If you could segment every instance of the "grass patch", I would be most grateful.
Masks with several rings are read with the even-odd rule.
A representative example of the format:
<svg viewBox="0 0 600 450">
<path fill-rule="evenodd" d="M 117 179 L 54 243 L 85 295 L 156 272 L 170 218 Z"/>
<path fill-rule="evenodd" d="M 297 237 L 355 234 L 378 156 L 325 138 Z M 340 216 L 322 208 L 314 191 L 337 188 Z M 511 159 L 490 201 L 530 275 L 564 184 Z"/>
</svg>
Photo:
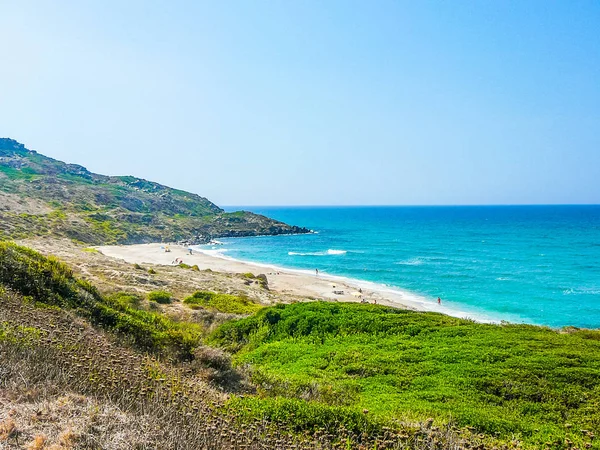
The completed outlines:
<svg viewBox="0 0 600 450">
<path fill-rule="evenodd" d="M 172 303 L 172 297 L 170 293 L 165 291 L 153 291 L 148 294 L 148 300 L 154 302 L 161 304 L 168 304 Z"/>
<path fill-rule="evenodd" d="M 600 331 L 578 330 L 562 333 L 547 328 L 523 325 L 497 325 L 481 324 L 433 313 L 420 313 L 370 305 L 315 302 L 264 308 L 253 316 L 223 325 L 212 334 L 210 341 L 235 352 L 235 364 L 250 364 L 262 399 L 248 401 L 247 406 L 255 413 L 261 412 L 272 418 L 282 414 L 282 399 L 308 399 L 323 407 L 346 408 L 350 411 L 366 410 L 378 420 L 391 421 L 396 419 L 422 421 L 432 417 L 439 421 L 474 427 L 477 431 L 507 439 L 514 435 L 535 449 L 547 442 L 562 444 L 566 438 L 581 445 L 588 442 L 584 430 L 600 430 Z M 303 420 L 307 426 L 312 426 L 314 418 L 306 412 Z"/>
<path fill-rule="evenodd" d="M 236 296 L 227 294 L 222 294 L 204 291 L 199 291 L 184 300 L 184 304 L 192 308 L 201 308 L 225 313 L 238 314 L 251 314 L 261 309 L 262 306 L 253 302 L 247 297 Z"/>
</svg>

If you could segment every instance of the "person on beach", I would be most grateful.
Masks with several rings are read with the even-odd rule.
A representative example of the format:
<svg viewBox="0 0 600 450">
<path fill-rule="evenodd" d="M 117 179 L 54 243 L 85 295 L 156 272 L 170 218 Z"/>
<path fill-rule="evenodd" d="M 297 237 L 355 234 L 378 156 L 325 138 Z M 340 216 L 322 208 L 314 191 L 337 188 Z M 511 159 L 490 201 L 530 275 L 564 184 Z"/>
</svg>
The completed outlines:
<svg viewBox="0 0 600 450">
<path fill-rule="evenodd" d="M 438 296 L 437 301 L 438 305 L 441 305 L 441 298 L 439 297 Z"/>
<path fill-rule="evenodd" d="M 189 254 L 190 255 L 194 254 L 193 253 L 193 249 L 192 248 L 188 248 Z"/>
<path fill-rule="evenodd" d="M 316 273 L 316 276 L 320 275 L 319 274 L 319 270 L 317 269 L 315 269 Z"/>
</svg>

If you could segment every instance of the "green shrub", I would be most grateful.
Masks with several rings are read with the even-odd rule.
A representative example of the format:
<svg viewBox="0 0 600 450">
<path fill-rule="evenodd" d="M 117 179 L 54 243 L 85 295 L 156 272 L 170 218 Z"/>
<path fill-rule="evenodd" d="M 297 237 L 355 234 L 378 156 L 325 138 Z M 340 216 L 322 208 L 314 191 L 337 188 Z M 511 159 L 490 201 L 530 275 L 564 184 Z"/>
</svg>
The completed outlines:
<svg viewBox="0 0 600 450">
<path fill-rule="evenodd" d="M 543 448 L 546 441 L 563 441 L 568 438 L 581 444 L 585 438 L 584 430 L 598 428 L 600 420 L 600 331 L 571 329 L 568 333 L 530 325 L 504 325 L 482 324 L 434 313 L 424 313 L 372 305 L 320 302 L 310 302 L 264 308 L 252 316 L 223 324 L 206 340 L 235 353 L 234 365 L 251 367 L 252 379 L 257 385 L 261 399 L 243 399 L 249 414 L 298 423 L 299 428 L 316 426 L 328 428 L 332 421 L 339 420 L 347 427 L 353 427 L 351 411 L 367 409 L 370 416 L 386 421 L 393 421 L 400 418 L 410 421 L 425 421 L 429 416 L 442 423 L 453 423 L 461 427 L 474 427 L 478 433 L 496 434 L 506 440 L 515 438 L 526 441 L 526 448 Z M 306 406 L 299 399 L 314 400 L 314 406 Z M 573 424 L 572 431 L 565 427 L 565 423 Z M 322 411 L 325 406 L 339 409 Z"/>
<path fill-rule="evenodd" d="M 148 294 L 148 300 L 151 301 L 161 304 L 169 304 L 172 302 L 172 298 L 171 294 L 165 291 L 153 291 Z"/>
<path fill-rule="evenodd" d="M 193 359 L 193 349 L 198 345 L 202 332 L 201 328 L 198 324 L 176 322 L 156 312 L 138 310 L 139 297 L 131 294 L 121 293 L 106 297 L 101 295 L 95 287 L 88 281 L 76 278 L 69 267 L 52 257 L 46 257 L 30 249 L 5 242 L 0 242 L 0 286 L 7 286 L 25 297 L 29 297 L 37 304 L 70 309 L 99 326 L 117 332 L 141 349 L 152 352 L 170 352 L 183 359 Z"/>
<path fill-rule="evenodd" d="M 149 268 L 148 270 L 148 274 L 152 275 L 157 274 L 157 273 L 153 268 Z"/>
<path fill-rule="evenodd" d="M 258 281 L 262 288 L 269 290 L 268 281 L 268 280 L 265 274 L 260 274 L 255 277 L 257 281 Z"/>
<path fill-rule="evenodd" d="M 262 306 L 253 302 L 249 298 L 226 294 L 222 294 L 204 291 L 199 291 L 184 300 L 184 304 L 192 308 L 200 308 L 227 313 L 236 314 L 251 314 L 261 309 Z"/>
</svg>

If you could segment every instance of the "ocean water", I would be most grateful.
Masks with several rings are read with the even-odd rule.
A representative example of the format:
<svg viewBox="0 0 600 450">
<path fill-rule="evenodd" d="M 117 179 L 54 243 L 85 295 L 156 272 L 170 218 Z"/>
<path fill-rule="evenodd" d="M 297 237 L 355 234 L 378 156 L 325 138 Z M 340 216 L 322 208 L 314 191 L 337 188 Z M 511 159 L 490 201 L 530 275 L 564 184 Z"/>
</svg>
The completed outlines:
<svg viewBox="0 0 600 450">
<path fill-rule="evenodd" d="M 309 235 L 222 239 L 223 245 L 206 248 L 227 257 L 283 267 L 340 276 L 377 284 L 377 288 L 399 290 L 434 308 L 438 296 L 442 298 L 444 308 L 476 319 L 537 324 L 555 327 L 570 326 L 600 328 L 600 206 L 477 206 L 477 207 L 270 207 L 243 208 L 292 224 L 307 227 L 317 232 Z"/>
</svg>

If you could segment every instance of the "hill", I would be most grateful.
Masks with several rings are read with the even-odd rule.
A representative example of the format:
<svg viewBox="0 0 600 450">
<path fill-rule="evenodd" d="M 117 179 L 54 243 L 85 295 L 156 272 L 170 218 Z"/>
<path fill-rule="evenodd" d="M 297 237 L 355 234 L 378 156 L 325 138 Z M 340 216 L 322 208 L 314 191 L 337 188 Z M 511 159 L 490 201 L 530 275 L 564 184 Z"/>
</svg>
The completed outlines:
<svg viewBox="0 0 600 450">
<path fill-rule="evenodd" d="M 230 358 L 225 352 L 202 343 L 211 330 L 205 312 L 202 320 L 195 314 L 203 305 L 195 303 L 187 320 L 175 319 L 168 311 L 173 305 L 145 301 L 135 294 L 123 292 L 109 294 L 75 275 L 71 269 L 57 259 L 11 243 L 0 242 L 0 376 L 0 448 L 17 449 L 212 449 L 383 449 L 387 448 L 423 450 L 432 448 L 433 443 L 457 442 L 459 433 L 414 425 L 391 430 L 372 420 L 362 412 L 307 405 L 306 411 L 320 415 L 327 428 L 307 424 L 300 426 L 277 419 L 245 417 L 235 403 L 237 399 L 255 394 L 244 372 L 232 367 Z M 255 302 L 247 298 L 228 295 L 223 302 L 212 302 L 213 315 L 236 302 L 247 306 Z M 197 292 L 193 299 L 206 299 L 220 295 Z"/>
<path fill-rule="evenodd" d="M 121 277 L 106 277 L 91 268 L 93 259 L 101 263 L 107 258 L 73 245 L 73 250 L 90 257 L 74 271 L 59 260 L 10 243 L 0 242 L 0 447 L 51 449 L 90 448 L 157 448 L 402 449 L 406 450 L 445 449 L 598 449 L 600 385 L 600 332 L 574 329 L 554 330 L 537 326 L 480 324 L 438 314 L 393 309 L 376 305 L 312 302 L 264 307 L 256 300 L 265 289 L 257 285 L 237 295 L 202 291 L 213 275 L 230 286 L 243 286 L 244 274 L 218 274 L 157 265 L 148 270 L 115 260 L 105 273 L 123 270 Z M 131 291 L 137 286 L 178 291 L 137 294 Z M 243 313 L 232 313 L 233 306 L 243 307 Z M 172 284 L 163 283 L 174 276 L 178 279 Z"/>
<path fill-rule="evenodd" d="M 202 243 L 217 237 L 309 233 L 308 229 L 289 225 L 246 211 L 227 213 L 204 197 L 131 176 L 107 176 L 93 173 L 81 166 L 62 162 L 28 149 L 13 139 L 0 138 L 0 238 L 18 238 L 49 235 L 66 237 L 89 244 L 121 244 L 182 241 Z"/>
</svg>

